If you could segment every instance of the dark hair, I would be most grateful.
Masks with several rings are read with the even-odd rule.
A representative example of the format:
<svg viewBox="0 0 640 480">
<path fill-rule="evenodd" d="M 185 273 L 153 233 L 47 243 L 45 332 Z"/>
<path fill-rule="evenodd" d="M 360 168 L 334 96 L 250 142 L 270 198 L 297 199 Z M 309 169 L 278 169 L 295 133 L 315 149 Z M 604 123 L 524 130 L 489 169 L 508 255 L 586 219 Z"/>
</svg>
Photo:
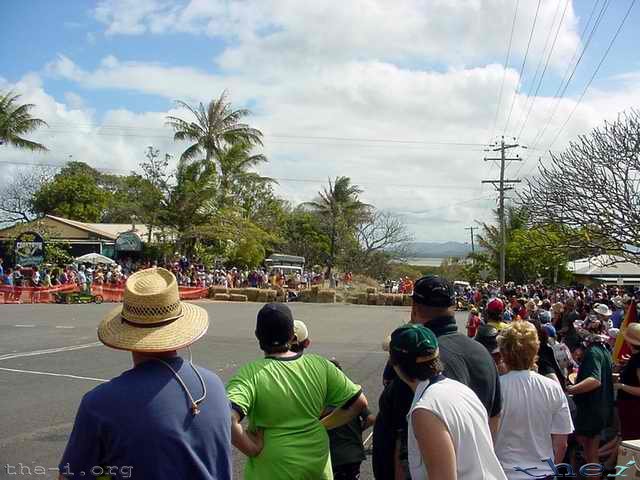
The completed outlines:
<svg viewBox="0 0 640 480">
<path fill-rule="evenodd" d="M 410 379 L 416 379 L 422 381 L 427 380 L 442 372 L 444 368 L 439 356 L 430 361 L 422 363 L 416 363 L 415 357 L 412 357 L 400 354 L 392 350 L 390 353 L 390 361 L 391 365 L 396 366 Z"/>
<path fill-rule="evenodd" d="M 265 346 L 261 343 L 260 342 L 260 347 L 265 353 L 269 355 L 273 354 L 284 353 L 290 350 L 290 346 L 289 344 L 285 344 L 280 346 Z"/>
</svg>

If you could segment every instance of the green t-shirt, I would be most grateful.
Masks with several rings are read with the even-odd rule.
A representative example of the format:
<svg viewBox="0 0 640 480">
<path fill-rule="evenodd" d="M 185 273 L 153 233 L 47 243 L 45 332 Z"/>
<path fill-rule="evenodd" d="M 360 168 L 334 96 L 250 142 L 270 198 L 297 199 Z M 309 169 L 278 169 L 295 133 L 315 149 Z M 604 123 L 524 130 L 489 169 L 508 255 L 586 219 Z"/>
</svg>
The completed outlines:
<svg viewBox="0 0 640 480">
<path fill-rule="evenodd" d="M 589 377 L 596 379 L 601 383 L 601 387 L 586 393 L 575 395 L 574 400 L 580 411 L 576 423 L 576 432 L 581 433 L 585 431 L 595 431 L 609 426 L 612 417 L 614 404 L 614 397 L 612 377 L 612 362 L 611 355 L 603 345 L 595 344 L 588 348 L 579 369 L 577 377 L 576 384 Z"/>
<path fill-rule="evenodd" d="M 227 385 L 227 393 L 230 401 L 248 417 L 250 429 L 259 428 L 264 430 L 264 448 L 259 456 L 247 459 L 244 479 L 295 480 L 331 480 L 333 476 L 330 462 L 328 434 L 318 419 L 327 406 L 342 406 L 360 392 L 360 387 L 351 382 L 344 374 L 325 358 L 312 354 L 302 354 L 295 357 L 283 358 L 266 358 L 254 361 L 241 367 Z"/>
</svg>

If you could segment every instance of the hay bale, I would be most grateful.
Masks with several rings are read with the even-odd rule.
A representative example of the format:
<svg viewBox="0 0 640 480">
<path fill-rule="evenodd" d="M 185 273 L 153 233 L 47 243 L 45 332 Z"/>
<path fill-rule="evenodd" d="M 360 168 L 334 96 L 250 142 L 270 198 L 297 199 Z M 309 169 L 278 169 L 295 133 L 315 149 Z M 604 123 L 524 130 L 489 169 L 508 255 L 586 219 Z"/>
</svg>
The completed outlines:
<svg viewBox="0 0 640 480">
<path fill-rule="evenodd" d="M 375 294 L 377 293 L 377 289 L 374 287 L 367 287 L 366 289 L 366 293 L 369 294 Z"/>
<path fill-rule="evenodd" d="M 367 293 L 360 293 L 357 295 L 358 303 L 358 304 L 363 305 L 367 305 L 368 303 L 367 299 L 368 295 Z"/>
<path fill-rule="evenodd" d="M 394 297 L 393 294 L 384 294 L 384 298 L 385 302 L 384 305 L 387 306 L 392 306 L 393 304 Z"/>
<path fill-rule="evenodd" d="M 393 297 L 393 305 L 396 306 L 402 306 L 403 304 L 404 299 L 402 294 L 394 294 Z"/>
<path fill-rule="evenodd" d="M 312 285 L 310 289 L 311 293 L 313 296 L 317 296 L 320 290 L 320 286 L 318 285 Z"/>
<path fill-rule="evenodd" d="M 230 294 L 230 300 L 234 302 L 247 302 L 247 296 L 242 294 Z"/>
<path fill-rule="evenodd" d="M 411 306 L 412 304 L 412 300 L 411 295 L 405 294 L 401 297 L 403 297 L 403 305 L 406 306 Z"/>
<path fill-rule="evenodd" d="M 259 291 L 258 289 L 258 294 L 256 298 L 256 301 L 260 303 L 268 303 L 269 299 L 267 292 L 267 290 L 260 289 Z"/>
<path fill-rule="evenodd" d="M 386 304 L 385 295 L 386 294 L 381 293 L 377 293 L 376 296 L 376 301 L 375 305 L 379 306 L 383 306 Z"/>
<path fill-rule="evenodd" d="M 277 293 L 276 290 L 268 290 L 266 291 L 267 295 L 267 298 L 269 302 L 275 302 L 277 297 Z"/>
<path fill-rule="evenodd" d="M 227 294 L 229 293 L 227 288 L 222 286 L 211 286 L 209 291 L 209 295 L 211 299 L 212 298 L 217 294 Z"/>
<path fill-rule="evenodd" d="M 245 289 L 241 288 L 229 288 L 228 291 L 229 294 L 239 295 L 243 295 Z"/>
<path fill-rule="evenodd" d="M 256 288 L 245 288 L 243 294 L 247 296 L 248 301 L 253 302 L 259 301 L 258 300 L 259 290 Z"/>
<path fill-rule="evenodd" d="M 336 294 L 335 290 L 321 290 L 318 292 L 317 299 L 318 303 L 335 303 L 336 301 Z"/>
<path fill-rule="evenodd" d="M 226 293 L 216 293 L 213 298 L 217 301 L 229 301 L 230 299 L 230 295 Z"/>
<path fill-rule="evenodd" d="M 359 296 L 351 295 L 352 296 L 348 296 L 346 300 L 347 303 L 356 305 L 360 303 L 360 299 Z M 366 301 L 366 296 L 365 298 L 365 303 Z"/>
<path fill-rule="evenodd" d="M 344 303 L 345 301 L 345 297 L 343 295 L 337 294 L 336 293 L 335 302 L 338 303 Z"/>
<path fill-rule="evenodd" d="M 376 305 L 377 303 L 377 294 L 373 293 L 369 293 L 368 295 L 367 293 L 367 305 Z"/>
</svg>

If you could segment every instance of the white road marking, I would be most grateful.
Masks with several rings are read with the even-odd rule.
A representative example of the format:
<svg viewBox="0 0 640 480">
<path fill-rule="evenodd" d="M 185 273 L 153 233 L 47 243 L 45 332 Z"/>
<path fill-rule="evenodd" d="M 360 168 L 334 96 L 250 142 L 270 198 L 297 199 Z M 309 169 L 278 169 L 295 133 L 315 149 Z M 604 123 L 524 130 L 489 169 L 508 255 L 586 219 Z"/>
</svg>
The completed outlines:
<svg viewBox="0 0 640 480">
<path fill-rule="evenodd" d="M 99 342 L 93 342 L 86 344 L 78 345 L 49 349 L 26 352 L 11 354 L 0 355 L 0 361 L 5 360 L 16 358 L 28 357 L 48 354 L 62 352 L 78 350 L 95 347 L 101 346 L 103 344 Z"/>
<path fill-rule="evenodd" d="M 17 324 L 19 325 L 14 325 L 14 327 L 23 328 L 33 328 L 36 326 L 34 325 L 29 325 Z"/>
<path fill-rule="evenodd" d="M 72 326 L 55 326 L 55 328 L 60 329 L 73 329 L 76 327 Z"/>
<path fill-rule="evenodd" d="M 109 380 L 99 378 L 79 376 L 75 375 L 67 374 L 60 374 L 56 373 L 25 370 L 8 368 L 0 367 L 0 371 L 4 371 L 18 373 L 25 373 L 39 375 L 49 376 L 70 378 L 75 379 L 95 381 L 101 383 L 106 382 Z"/>
</svg>

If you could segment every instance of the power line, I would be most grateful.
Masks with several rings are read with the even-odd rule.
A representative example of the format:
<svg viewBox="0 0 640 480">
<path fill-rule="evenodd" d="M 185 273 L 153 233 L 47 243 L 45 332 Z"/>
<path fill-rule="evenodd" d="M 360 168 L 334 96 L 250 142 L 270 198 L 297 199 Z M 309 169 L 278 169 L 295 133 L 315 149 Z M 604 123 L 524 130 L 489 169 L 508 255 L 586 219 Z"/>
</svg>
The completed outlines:
<svg viewBox="0 0 640 480">
<path fill-rule="evenodd" d="M 308 140 L 339 141 L 344 142 L 358 142 L 411 144 L 424 145 L 465 146 L 471 146 L 482 147 L 488 145 L 484 143 L 444 141 L 387 139 L 329 136 L 287 135 L 289 134 L 264 134 L 264 138 L 286 138 Z M 65 130 L 64 127 L 72 126 L 81 127 L 92 127 L 102 129 L 144 130 L 161 131 L 168 131 L 168 128 L 131 126 L 125 125 L 72 124 L 69 124 L 50 123 L 54 128 L 48 131 L 56 133 L 77 133 L 77 131 L 71 130 Z M 98 135 L 125 136 L 151 138 L 166 138 L 167 135 L 160 136 L 143 134 L 132 134 L 104 131 L 106 132 L 79 132 Z"/>
<path fill-rule="evenodd" d="M 476 190 L 476 187 L 469 184 L 438 184 L 434 185 L 414 184 L 391 183 L 387 182 L 365 181 L 363 182 L 355 181 L 353 182 L 363 186 L 387 186 L 397 188 L 434 189 Z M 20 166 L 39 166 L 59 168 L 63 168 L 68 164 L 64 163 L 36 162 L 25 162 L 0 160 L 0 165 L 4 164 Z M 314 178 L 269 177 L 280 182 L 289 183 L 307 183 L 322 184 L 326 182 L 326 179 Z M 133 170 L 99 167 L 90 167 L 100 171 L 117 172 L 130 174 Z"/>
<path fill-rule="evenodd" d="M 580 55 L 572 69 L 570 76 L 566 79 L 566 75 L 571 67 L 571 62 L 568 66 L 568 68 L 556 94 L 556 101 L 551 115 L 546 123 L 536 136 L 532 142 L 532 146 L 536 146 L 540 143 L 557 112 L 560 102 L 566 93 L 569 85 L 574 77 L 578 67 L 582 60 L 601 21 L 609 6 L 611 0 L 605 0 L 591 30 Z M 600 0 L 597 1 L 592 12 L 592 16 L 596 8 Z M 588 26 L 589 22 L 587 22 L 583 36 Z M 579 50 L 579 45 L 576 52 Z"/>
<path fill-rule="evenodd" d="M 626 13 L 611 40 L 600 61 L 581 94 L 574 107 L 565 121 L 557 132 L 556 135 L 547 148 L 551 148 L 558 139 L 566 126 L 571 119 L 580 104 L 585 96 L 592 83 L 606 59 L 632 10 L 637 0 L 632 0 Z"/>
<path fill-rule="evenodd" d="M 528 41 L 527 46 L 520 71 L 518 82 L 522 83 L 523 74 L 531 44 L 532 39 L 534 34 L 538 16 L 542 0 L 538 0 L 537 6 L 531 30 Z M 517 83 L 512 99 L 511 105 L 503 133 L 503 135 L 506 135 L 511 118 L 515 102 L 516 102 L 518 87 Z"/>
<path fill-rule="evenodd" d="M 540 61 L 536 70 L 536 74 L 528 95 L 531 99 L 528 110 L 524 118 L 517 136 L 518 140 L 521 137 L 522 133 L 525 128 L 540 90 L 547 70 L 559 36 L 560 31 L 563 23 L 571 0 L 566 0 L 562 15 L 558 24 L 553 41 L 549 50 L 542 73 L 538 81 L 533 97 L 531 98 L 531 91 L 535 82 L 535 78 L 542 61 L 544 54 Z M 543 52 L 545 51 L 553 29 L 553 24 L 558 13 L 560 3 L 558 3 L 558 7 L 554 16 L 554 21 L 548 35 Z"/>
<path fill-rule="evenodd" d="M 519 6 L 520 0 L 517 0 L 512 23 L 508 44 L 507 52 L 504 64 L 501 85 L 499 90 L 498 99 L 493 125 L 491 132 L 490 139 L 493 137 L 497 123 L 498 116 L 502 100 L 502 97 L 506 75 L 512 47 L 512 44 L 515 27 Z"/>
</svg>

